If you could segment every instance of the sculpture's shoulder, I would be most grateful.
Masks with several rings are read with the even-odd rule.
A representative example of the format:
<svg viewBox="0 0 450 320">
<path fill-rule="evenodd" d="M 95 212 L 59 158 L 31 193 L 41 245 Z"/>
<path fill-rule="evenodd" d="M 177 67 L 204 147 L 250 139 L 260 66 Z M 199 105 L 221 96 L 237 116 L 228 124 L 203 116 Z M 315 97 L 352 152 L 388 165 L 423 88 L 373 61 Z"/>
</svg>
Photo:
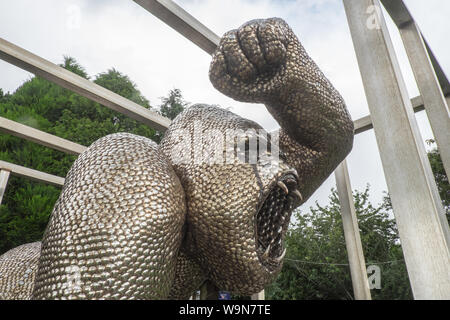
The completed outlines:
<svg viewBox="0 0 450 320">
<path fill-rule="evenodd" d="M 149 138 L 130 133 L 122 132 L 107 135 L 97 140 L 90 145 L 88 149 L 97 149 L 106 146 L 111 146 L 107 151 L 112 148 L 115 150 L 123 150 L 132 147 L 138 146 L 142 148 L 148 148 L 152 149 L 157 148 L 157 143 Z"/>
<path fill-rule="evenodd" d="M 86 164 L 103 166 L 106 163 L 129 163 L 133 161 L 142 160 L 146 159 L 150 161 L 153 159 L 158 158 L 158 144 L 149 138 L 129 133 L 120 132 L 107 135 L 95 141 L 82 153 L 79 156 L 73 165 L 71 170 L 76 168 L 81 164 L 85 166 Z"/>
<path fill-rule="evenodd" d="M 200 104 L 194 104 L 186 109 L 177 116 L 169 127 L 173 127 L 173 125 L 181 122 L 187 122 L 205 119 L 212 118 L 224 118 L 222 119 L 229 118 L 235 116 L 235 114 L 231 112 L 216 105 Z"/>
<path fill-rule="evenodd" d="M 94 180 L 99 179 L 102 181 L 110 181 L 122 176 L 137 176 L 142 177 L 142 172 L 155 175 L 159 172 L 172 172 L 172 169 L 164 156 L 160 151 L 158 144 L 149 138 L 129 133 L 115 133 L 102 137 L 94 142 L 83 152 L 79 156 L 74 162 L 66 177 L 63 189 L 63 195 L 70 184 L 72 190 L 76 190 L 78 187 L 83 188 L 84 185 L 90 186 Z"/>
<path fill-rule="evenodd" d="M 237 114 L 229 110 L 222 108 L 217 105 L 199 104 L 195 104 L 184 111 L 177 116 L 168 128 L 168 132 L 182 128 L 192 128 L 201 126 L 202 129 L 213 129 L 217 130 L 228 129 L 241 129 L 245 130 L 249 128 L 258 129 L 262 129 L 262 127 L 254 121 L 244 118 Z"/>
</svg>

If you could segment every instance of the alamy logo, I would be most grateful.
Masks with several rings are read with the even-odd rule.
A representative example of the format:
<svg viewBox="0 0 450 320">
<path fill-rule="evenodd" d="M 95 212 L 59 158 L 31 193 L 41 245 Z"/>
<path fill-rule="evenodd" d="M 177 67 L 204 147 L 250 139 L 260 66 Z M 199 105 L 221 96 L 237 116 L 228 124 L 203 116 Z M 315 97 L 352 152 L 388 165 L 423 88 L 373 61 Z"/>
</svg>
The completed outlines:
<svg viewBox="0 0 450 320">
<path fill-rule="evenodd" d="M 253 164 L 264 163 L 279 164 L 278 131 L 268 134 L 264 129 L 255 129 L 251 128 L 246 130 L 236 129 L 219 130 L 211 129 L 203 129 L 201 121 L 195 121 L 192 134 L 188 129 L 180 129 L 173 132 L 171 139 L 175 142 L 171 150 L 171 158 L 174 164 L 233 164 L 237 162 Z"/>
<path fill-rule="evenodd" d="M 367 8 L 366 12 L 369 16 L 366 21 L 366 25 L 369 30 L 379 30 L 381 27 L 381 23 L 380 25 L 382 15 L 381 14 L 381 10 L 380 6 L 372 5 Z"/>
<path fill-rule="evenodd" d="M 67 16 L 66 26 L 69 30 L 73 30 L 80 29 L 81 25 L 81 10 L 79 6 L 75 5 L 71 5 L 66 8 Z"/>
<path fill-rule="evenodd" d="M 369 285 L 369 289 L 381 289 L 381 270 L 379 266 L 375 265 L 371 265 L 367 267 L 368 279 Z"/>
</svg>

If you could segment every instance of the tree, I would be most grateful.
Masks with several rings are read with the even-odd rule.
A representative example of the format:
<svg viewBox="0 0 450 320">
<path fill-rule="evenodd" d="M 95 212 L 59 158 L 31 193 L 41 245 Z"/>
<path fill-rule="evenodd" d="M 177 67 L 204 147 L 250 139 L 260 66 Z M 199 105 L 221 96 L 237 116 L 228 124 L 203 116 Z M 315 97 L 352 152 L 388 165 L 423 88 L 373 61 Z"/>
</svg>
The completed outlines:
<svg viewBox="0 0 450 320">
<path fill-rule="evenodd" d="M 447 219 L 450 225 L 450 186 L 448 178 L 446 174 L 440 154 L 438 149 L 436 147 L 427 153 L 428 157 L 434 176 L 437 186 L 444 208 L 446 212 Z M 430 139 L 426 141 L 428 145 L 434 145 L 435 143 L 434 139 Z"/>
<path fill-rule="evenodd" d="M 75 93 L 60 87 L 40 77 L 35 77 L 23 83 L 13 94 L 5 94 L 0 89 L 0 115 L 10 119 L 86 146 L 105 135 L 117 132 L 129 132 L 159 141 L 160 135 L 151 128 Z M 47 184 L 34 182 L 24 178 L 10 176 L 0 211 L 0 254 L 16 246 L 41 239 L 49 217 L 61 189 Z M 6 134 L 0 134 L 0 159 L 45 172 L 64 177 L 71 166 L 76 157 Z M 148 109 L 152 109 L 149 102 L 139 91 L 136 86 L 127 76 L 112 68 L 95 76 L 94 82 Z M 174 90 L 174 94 L 162 101 L 168 101 L 164 108 L 174 116 L 177 111 L 171 109 L 172 104 L 168 102 L 172 100 L 175 109 L 188 104 L 183 101 L 180 90 Z M 86 71 L 71 57 L 64 57 L 64 61 L 60 66 L 85 78 L 89 78 Z"/>
<path fill-rule="evenodd" d="M 329 198 L 329 204 L 323 207 L 318 204 L 308 212 L 294 211 L 295 222 L 288 232 L 286 238 L 286 244 L 287 252 L 283 268 L 276 280 L 266 290 L 267 298 L 273 299 L 354 299 L 340 211 L 340 205 L 337 192 L 333 189 Z M 358 219 L 364 254 L 367 265 L 378 265 L 381 270 L 381 290 L 371 290 L 372 299 L 411 299 L 412 295 L 395 223 L 392 219 L 387 197 L 379 206 L 374 207 L 369 200 L 369 186 L 363 192 L 355 191 L 354 196 L 355 207 Z"/>
<path fill-rule="evenodd" d="M 172 120 L 190 104 L 188 102 L 184 101 L 180 90 L 178 89 L 174 89 L 169 91 L 168 97 L 161 98 L 162 103 L 160 107 L 160 113 L 164 116 Z"/>
<path fill-rule="evenodd" d="M 316 208 L 310 208 L 310 212 L 295 211 L 296 222 L 288 232 L 286 239 L 287 251 L 285 262 L 282 271 L 274 283 L 266 289 L 268 298 L 279 299 L 349 299 L 353 298 L 352 288 L 342 227 L 339 202 L 336 191 L 332 190 L 329 205 L 322 207 L 316 203 Z M 382 286 L 381 290 L 371 290 L 372 299 L 412 299 L 412 294 L 395 223 L 392 217 L 392 205 L 388 193 L 384 198 L 382 204 L 375 208 L 368 200 L 369 187 L 363 192 L 354 192 L 354 199 L 366 263 L 378 264 L 381 268 Z M 450 224 L 450 186 L 438 149 L 435 148 L 428 152 L 428 157 L 445 211 Z M 426 141 L 429 145 L 433 145 L 435 141 L 431 139 Z"/>
</svg>

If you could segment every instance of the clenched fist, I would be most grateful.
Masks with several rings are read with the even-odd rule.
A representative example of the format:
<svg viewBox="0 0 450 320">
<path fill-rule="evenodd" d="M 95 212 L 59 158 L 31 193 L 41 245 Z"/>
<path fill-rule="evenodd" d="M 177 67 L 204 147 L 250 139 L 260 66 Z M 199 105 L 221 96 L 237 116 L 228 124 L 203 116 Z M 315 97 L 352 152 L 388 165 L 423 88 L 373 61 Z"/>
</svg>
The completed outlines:
<svg viewBox="0 0 450 320">
<path fill-rule="evenodd" d="M 215 88 L 227 95 L 239 101 L 265 103 L 279 96 L 283 88 L 290 87 L 302 77 L 301 68 L 310 61 L 292 30 L 284 20 L 277 18 L 251 20 L 236 30 L 231 30 L 223 36 L 217 49 L 214 54 L 210 69 L 210 79 Z"/>
</svg>

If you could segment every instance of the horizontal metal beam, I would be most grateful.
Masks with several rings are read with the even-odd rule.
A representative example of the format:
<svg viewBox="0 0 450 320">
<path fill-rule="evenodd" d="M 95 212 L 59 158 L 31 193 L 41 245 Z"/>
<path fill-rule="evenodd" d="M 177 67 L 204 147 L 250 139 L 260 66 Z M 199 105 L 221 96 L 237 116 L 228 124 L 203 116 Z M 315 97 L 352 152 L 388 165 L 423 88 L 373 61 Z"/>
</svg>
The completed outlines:
<svg viewBox="0 0 450 320">
<path fill-rule="evenodd" d="M 370 115 L 363 117 L 354 121 L 354 133 L 357 134 L 367 131 L 374 128 L 373 127 L 372 121 Z M 414 112 L 424 111 L 424 106 L 423 101 L 421 96 L 417 96 L 411 100 Z"/>
<path fill-rule="evenodd" d="M 65 139 L 52 135 L 42 131 L 20 123 L 1 117 L 0 118 L 0 131 L 40 144 L 44 146 L 52 148 L 66 153 L 71 154 L 77 155 L 83 152 L 87 147 L 81 145 Z"/>
<path fill-rule="evenodd" d="M 65 179 L 61 177 L 53 175 L 36 170 L 28 168 L 0 160 L 0 170 L 6 170 L 10 172 L 14 175 L 31 179 L 36 181 L 43 182 L 58 186 L 63 186 Z"/>
<path fill-rule="evenodd" d="M 205 26 L 173 1 L 169 0 L 133 0 L 138 4 L 181 34 L 209 54 L 213 54 L 221 39 L 217 35 Z"/>
<path fill-rule="evenodd" d="M 171 120 L 160 115 L 137 104 L 80 76 L 48 61 L 5 40 L 0 37 L 0 58 L 23 69 L 33 73 L 96 102 L 145 124 L 157 130 L 164 131 L 169 125 Z"/>
</svg>

